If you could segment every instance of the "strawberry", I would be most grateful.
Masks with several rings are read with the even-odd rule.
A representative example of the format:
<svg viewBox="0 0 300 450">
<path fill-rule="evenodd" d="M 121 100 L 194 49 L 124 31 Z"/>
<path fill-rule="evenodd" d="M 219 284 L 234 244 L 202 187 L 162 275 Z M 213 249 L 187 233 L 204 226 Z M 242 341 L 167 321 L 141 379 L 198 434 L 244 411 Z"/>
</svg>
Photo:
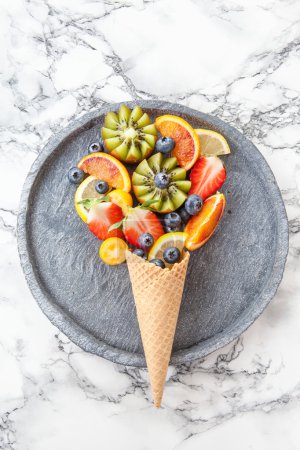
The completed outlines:
<svg viewBox="0 0 300 450">
<path fill-rule="evenodd" d="M 126 218 L 124 220 L 123 226 L 123 230 L 125 237 L 128 242 L 136 247 L 141 248 L 138 240 L 141 235 L 145 233 L 150 233 L 155 241 L 164 234 L 164 230 L 156 214 L 146 209 L 139 207 L 134 208 L 130 208 Z"/>
<path fill-rule="evenodd" d="M 209 157 L 203 157 L 198 160 L 195 164 L 191 171 L 190 180 L 192 184 L 188 195 L 195 194 L 201 196 L 203 200 L 204 200 L 218 191 L 218 189 L 222 186 L 226 179 L 226 170 L 220 158 L 213 156 Z"/>
<path fill-rule="evenodd" d="M 87 223 L 89 228 L 92 233 L 96 235 L 99 239 L 104 240 L 110 237 L 123 237 L 123 233 L 121 229 L 115 229 L 108 231 L 111 226 L 116 223 L 121 221 L 123 218 L 123 216 L 121 208 L 115 204 L 110 202 L 103 202 L 95 205 L 90 208 L 88 215 Z"/>
</svg>

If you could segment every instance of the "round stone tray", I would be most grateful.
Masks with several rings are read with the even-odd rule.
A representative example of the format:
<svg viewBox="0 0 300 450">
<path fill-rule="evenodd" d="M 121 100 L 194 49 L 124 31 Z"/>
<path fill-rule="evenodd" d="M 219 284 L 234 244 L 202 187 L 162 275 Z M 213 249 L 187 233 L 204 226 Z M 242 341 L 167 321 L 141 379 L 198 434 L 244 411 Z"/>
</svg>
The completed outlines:
<svg viewBox="0 0 300 450">
<path fill-rule="evenodd" d="M 100 138 L 100 131 L 106 112 L 110 110 L 117 111 L 119 104 L 114 104 L 85 115 L 54 136 L 39 155 L 28 174 L 23 190 L 18 221 L 18 240 L 21 263 L 32 294 L 47 317 L 74 342 L 85 350 L 121 364 L 144 367 L 145 363 L 126 264 L 110 267 L 102 263 L 98 256 L 99 242 L 77 215 L 74 208 L 75 187 L 69 184 L 65 173 L 87 152 L 88 144 Z M 227 170 L 227 179 L 221 190 L 226 195 L 227 203 L 225 212 L 216 232 L 206 245 L 192 253 L 175 338 L 171 363 L 179 364 L 202 357 L 230 342 L 244 331 L 262 312 L 274 295 L 282 277 L 288 249 L 288 230 L 286 214 L 281 195 L 271 170 L 257 148 L 239 132 L 219 119 L 180 105 L 155 101 L 139 101 L 140 106 L 153 118 L 163 114 L 178 114 L 196 128 L 208 128 L 220 132 L 228 140 L 232 153 L 223 157 Z M 136 103 L 128 102 L 130 108 Z"/>
</svg>

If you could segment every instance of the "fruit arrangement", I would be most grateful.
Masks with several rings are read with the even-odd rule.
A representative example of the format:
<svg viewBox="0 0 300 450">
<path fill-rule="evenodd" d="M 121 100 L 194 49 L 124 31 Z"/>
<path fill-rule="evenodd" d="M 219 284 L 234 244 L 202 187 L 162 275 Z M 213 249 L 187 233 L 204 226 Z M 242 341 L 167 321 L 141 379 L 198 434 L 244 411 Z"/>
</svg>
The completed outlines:
<svg viewBox="0 0 300 450">
<path fill-rule="evenodd" d="M 226 170 L 223 162 L 218 156 L 230 153 L 229 147 L 224 137 L 214 131 L 202 129 L 195 129 L 181 117 L 169 115 L 158 116 L 154 122 L 138 105 L 131 110 L 123 103 L 117 112 L 108 112 L 101 130 L 102 140 L 90 144 L 87 154 L 68 173 L 69 182 L 78 186 L 75 195 L 75 207 L 78 214 L 93 234 L 102 241 L 99 252 L 100 258 L 109 265 L 122 264 L 126 259 L 126 251 L 130 250 L 133 254 L 163 269 L 170 269 L 184 257 L 186 250 L 193 251 L 204 245 L 214 232 L 222 216 L 225 206 L 225 197 L 219 190 L 226 179 Z M 124 163 L 136 164 L 131 177 Z"/>
<path fill-rule="evenodd" d="M 223 214 L 225 206 L 225 195 L 219 191 L 226 179 L 226 169 L 219 156 L 229 154 L 230 150 L 225 138 L 212 130 L 195 129 L 181 117 L 169 115 L 158 116 L 153 123 L 147 114 L 137 105 L 132 111 L 125 105 L 121 105 L 117 113 L 108 111 L 101 131 L 102 140 L 90 144 L 87 155 L 82 158 L 77 165 L 69 170 L 68 177 L 71 183 L 78 186 L 75 195 L 75 207 L 79 216 L 93 234 L 102 241 L 98 254 L 104 263 L 113 266 L 126 262 L 128 269 L 149 376 L 155 406 L 160 407 L 167 370 L 170 359 L 181 301 L 191 252 L 201 248 L 212 236 Z M 131 176 L 123 163 L 135 164 Z"/>
</svg>

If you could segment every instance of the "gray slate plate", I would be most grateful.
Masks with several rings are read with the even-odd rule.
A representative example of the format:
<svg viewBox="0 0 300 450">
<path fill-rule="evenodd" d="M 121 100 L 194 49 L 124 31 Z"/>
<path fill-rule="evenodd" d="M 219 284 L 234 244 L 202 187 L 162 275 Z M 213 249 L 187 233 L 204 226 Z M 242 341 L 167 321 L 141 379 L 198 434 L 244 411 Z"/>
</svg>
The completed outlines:
<svg viewBox="0 0 300 450">
<path fill-rule="evenodd" d="M 105 113 L 109 110 L 117 110 L 120 105 L 114 104 L 88 114 L 71 124 L 52 139 L 39 155 L 31 169 L 24 186 L 18 222 L 18 237 L 20 258 L 26 278 L 33 295 L 48 318 L 73 341 L 85 350 L 96 354 L 118 363 L 142 367 L 145 363 L 126 264 L 113 268 L 103 265 L 98 257 L 99 241 L 87 230 L 86 226 L 75 213 L 73 203 L 75 188 L 68 183 L 66 173 L 86 152 L 89 144 L 99 138 Z M 257 148 L 239 132 L 219 119 L 179 105 L 153 101 L 140 101 L 140 105 L 153 117 L 167 113 L 180 115 L 196 128 L 209 128 L 224 134 L 230 145 L 233 154 L 223 158 L 227 168 L 228 178 L 222 189 L 227 198 L 227 207 L 216 233 L 202 249 L 192 253 L 173 349 L 172 364 L 178 364 L 202 357 L 230 342 L 244 331 L 261 313 L 273 297 L 282 278 L 288 247 L 288 233 L 286 213 L 281 196 L 272 172 Z"/>
</svg>

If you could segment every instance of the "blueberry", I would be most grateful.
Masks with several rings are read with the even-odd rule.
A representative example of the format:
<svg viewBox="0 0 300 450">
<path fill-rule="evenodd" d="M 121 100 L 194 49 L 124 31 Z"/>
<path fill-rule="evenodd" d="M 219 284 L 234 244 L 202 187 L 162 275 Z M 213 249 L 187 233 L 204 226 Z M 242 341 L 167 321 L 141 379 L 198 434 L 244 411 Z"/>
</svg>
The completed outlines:
<svg viewBox="0 0 300 450">
<path fill-rule="evenodd" d="M 109 191 L 109 186 L 107 182 L 102 180 L 99 180 L 95 186 L 95 190 L 100 194 L 104 194 Z"/>
<path fill-rule="evenodd" d="M 154 241 L 153 236 L 149 233 L 144 233 L 139 237 L 138 242 L 139 244 L 143 250 L 148 250 L 153 245 Z"/>
<path fill-rule="evenodd" d="M 187 199 L 185 203 L 185 208 L 188 214 L 191 215 L 196 215 L 201 209 L 203 205 L 203 201 L 201 197 L 200 196 L 196 194 L 191 194 Z"/>
<path fill-rule="evenodd" d="M 157 188 L 162 189 L 164 189 L 168 187 L 170 182 L 169 175 L 164 172 L 160 172 L 156 174 L 154 178 L 154 182 Z"/>
<path fill-rule="evenodd" d="M 163 261 L 159 259 L 154 259 L 150 260 L 150 263 L 152 263 L 156 265 L 157 266 L 162 267 L 160 268 L 165 268 L 165 265 Z"/>
<path fill-rule="evenodd" d="M 88 153 L 91 153 L 100 152 L 104 151 L 103 144 L 100 142 L 94 142 L 89 145 Z"/>
<path fill-rule="evenodd" d="M 146 258 L 144 257 L 146 256 L 143 250 L 139 248 L 138 248 L 134 250 L 133 253 L 134 254 L 142 258 Z"/>
<path fill-rule="evenodd" d="M 190 216 L 186 210 L 184 206 L 178 210 L 178 212 L 181 218 L 182 222 L 186 224 L 190 218 Z"/>
<path fill-rule="evenodd" d="M 181 225 L 182 221 L 181 217 L 180 216 L 177 212 L 172 212 L 167 214 L 166 214 L 164 218 L 165 225 L 171 228 L 178 227 Z"/>
<path fill-rule="evenodd" d="M 68 174 L 68 179 L 70 183 L 75 184 L 80 184 L 83 180 L 85 176 L 85 173 L 80 169 L 76 167 L 73 167 L 69 169 Z"/>
<path fill-rule="evenodd" d="M 180 232 L 181 230 L 181 226 L 175 226 L 171 227 L 169 226 L 165 226 L 165 229 L 166 233 L 176 232 Z"/>
<path fill-rule="evenodd" d="M 157 152 L 160 152 L 164 154 L 168 154 L 169 153 L 174 149 L 175 145 L 175 140 L 170 137 L 163 137 L 157 140 L 155 148 Z"/>
<path fill-rule="evenodd" d="M 179 261 L 180 259 L 181 254 L 179 249 L 176 247 L 169 247 L 165 249 L 163 253 L 163 257 L 166 262 L 170 264 L 173 264 Z"/>
</svg>

